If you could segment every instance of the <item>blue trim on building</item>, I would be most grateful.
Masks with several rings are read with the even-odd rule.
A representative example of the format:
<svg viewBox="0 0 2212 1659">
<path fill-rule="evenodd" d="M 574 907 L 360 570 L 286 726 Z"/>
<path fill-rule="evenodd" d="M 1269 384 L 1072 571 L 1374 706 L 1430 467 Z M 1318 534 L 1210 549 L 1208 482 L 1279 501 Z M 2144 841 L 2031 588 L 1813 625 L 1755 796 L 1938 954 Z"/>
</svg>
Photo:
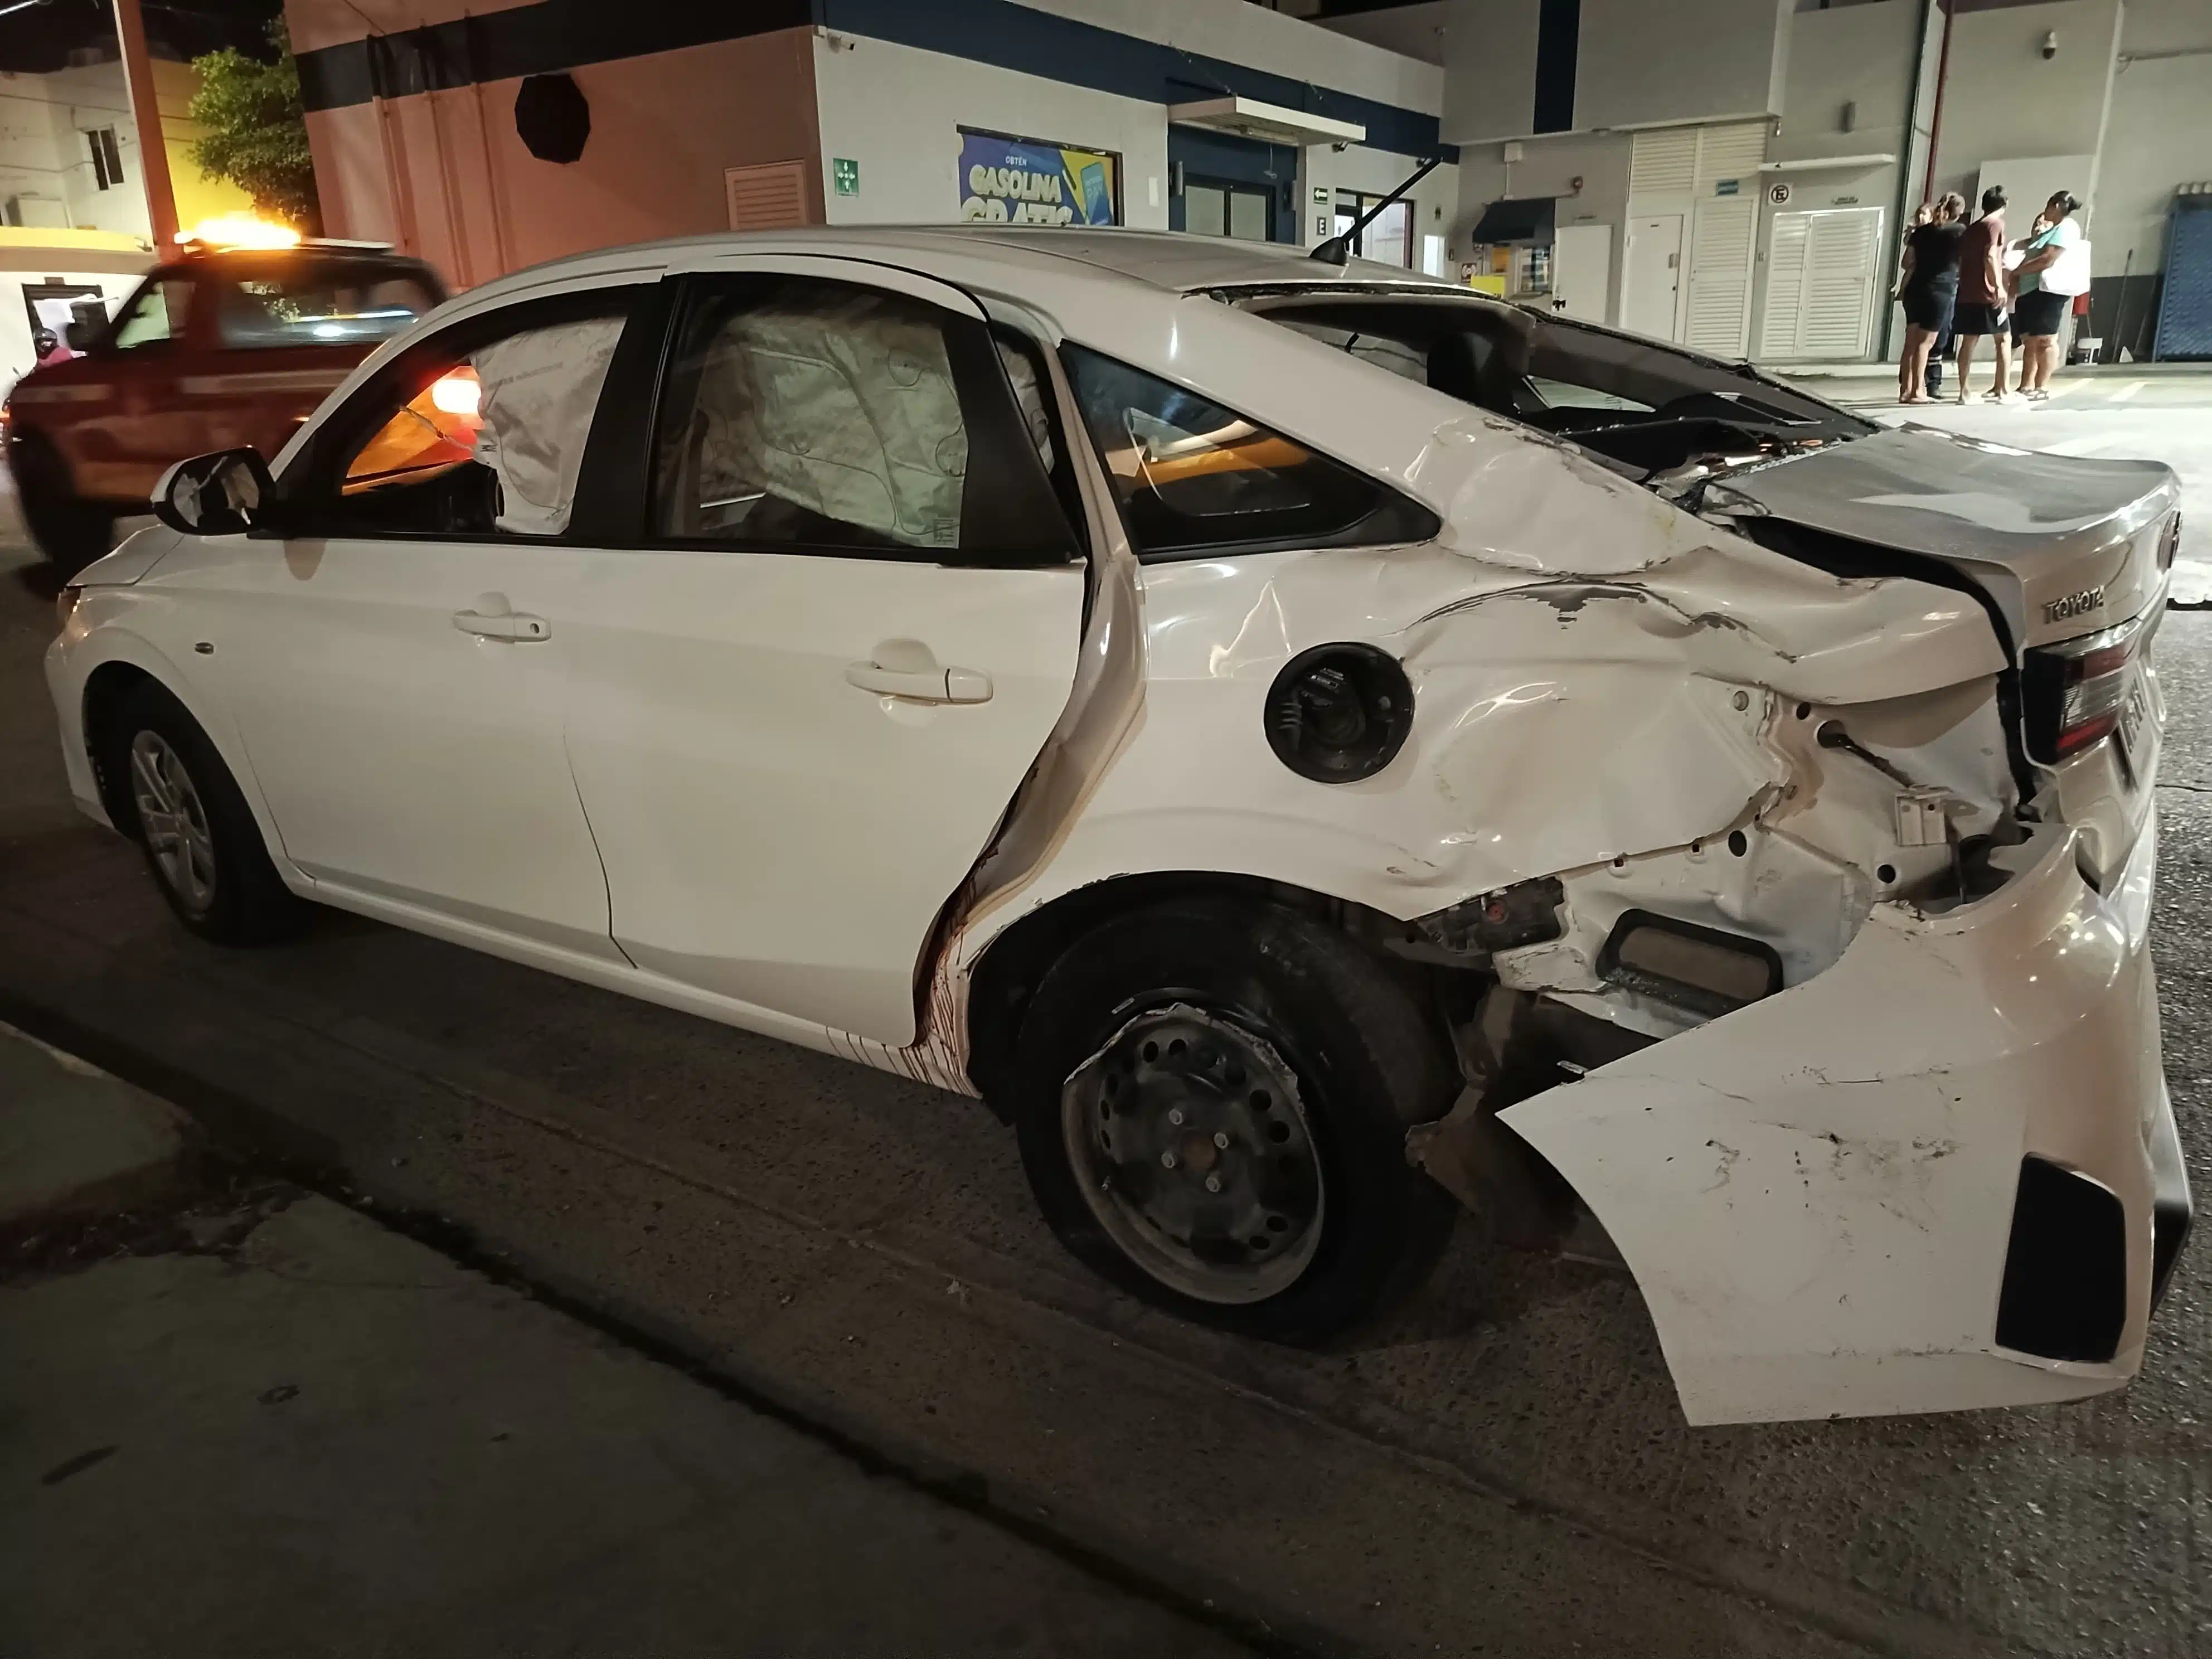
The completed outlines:
<svg viewBox="0 0 2212 1659">
<path fill-rule="evenodd" d="M 1580 0 L 1540 0 L 1534 64 L 1532 133 L 1541 134 L 1571 131 L 1574 126 L 1574 105 L 1579 43 Z"/>
<path fill-rule="evenodd" d="M 1438 117 L 1336 91 L 1003 0 L 815 0 L 823 24 L 836 30 L 927 50 L 1146 101 L 1171 105 L 1232 94 L 1365 126 L 1367 147 L 1421 158 L 1441 152 L 1447 161 L 1457 162 L 1456 147 L 1440 144 Z"/>
<path fill-rule="evenodd" d="M 1367 146 L 1419 158 L 1437 154 L 1455 163 L 1457 149 L 1440 143 L 1437 116 L 1346 94 L 1002 0 L 780 0 L 713 6 L 661 3 L 620 6 L 605 0 L 538 0 L 532 3 L 318 49 L 298 57 L 304 105 L 311 111 L 557 70 L 812 24 L 1156 103 L 1167 104 L 1234 94 L 1365 126 Z"/>
</svg>

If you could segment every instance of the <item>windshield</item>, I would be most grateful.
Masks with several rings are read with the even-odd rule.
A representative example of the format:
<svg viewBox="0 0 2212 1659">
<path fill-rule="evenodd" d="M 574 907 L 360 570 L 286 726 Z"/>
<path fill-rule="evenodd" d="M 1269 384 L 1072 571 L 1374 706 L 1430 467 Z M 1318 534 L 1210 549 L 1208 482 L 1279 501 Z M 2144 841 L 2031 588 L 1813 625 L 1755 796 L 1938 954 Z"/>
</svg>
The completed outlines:
<svg viewBox="0 0 2212 1659">
<path fill-rule="evenodd" d="M 210 275 L 216 292 L 217 331 L 222 346 L 238 349 L 380 342 L 405 327 L 438 302 L 439 296 L 423 277 L 407 267 L 382 260 L 346 261 L 318 258 L 251 265 L 241 263 Z"/>
<path fill-rule="evenodd" d="M 1574 442 L 1623 471 L 1648 481 L 1689 464 L 1708 471 L 1866 435 L 1878 428 L 1863 420 L 1741 365 L 1723 364 L 1668 345 L 1469 296 L 1395 294 L 1362 295 L 1339 290 L 1235 297 L 1231 302 L 1390 372 Z"/>
</svg>

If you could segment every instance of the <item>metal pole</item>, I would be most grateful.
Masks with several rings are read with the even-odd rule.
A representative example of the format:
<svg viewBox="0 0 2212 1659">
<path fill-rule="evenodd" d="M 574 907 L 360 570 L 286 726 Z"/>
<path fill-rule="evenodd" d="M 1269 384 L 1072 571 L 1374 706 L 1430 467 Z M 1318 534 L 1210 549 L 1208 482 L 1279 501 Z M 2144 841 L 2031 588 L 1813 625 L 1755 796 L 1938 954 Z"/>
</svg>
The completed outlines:
<svg viewBox="0 0 2212 1659">
<path fill-rule="evenodd" d="M 179 224 L 140 0 L 113 0 L 118 36 L 134 120 L 139 137 L 139 155 L 155 252 L 164 258 L 174 252 Z"/>
</svg>

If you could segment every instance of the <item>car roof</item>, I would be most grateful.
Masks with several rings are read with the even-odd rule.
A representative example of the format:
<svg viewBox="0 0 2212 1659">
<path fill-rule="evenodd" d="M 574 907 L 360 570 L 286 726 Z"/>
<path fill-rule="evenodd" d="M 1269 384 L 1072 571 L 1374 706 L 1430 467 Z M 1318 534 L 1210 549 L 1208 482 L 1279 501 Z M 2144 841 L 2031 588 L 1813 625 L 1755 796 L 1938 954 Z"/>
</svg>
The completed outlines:
<svg viewBox="0 0 2212 1659">
<path fill-rule="evenodd" d="M 1088 348 L 1264 420 L 1291 441 L 1389 472 L 1395 459 L 1419 452 L 1441 420 L 1462 420 L 1466 407 L 1214 297 L 1294 290 L 1434 295 L 1445 302 L 1493 307 L 1503 302 L 1408 269 L 1358 260 L 1340 265 L 1312 259 L 1300 248 L 1175 233 L 1097 228 L 874 224 L 715 234 L 575 253 L 506 274 L 461 294 L 378 349 L 336 392 L 325 412 L 422 336 L 513 302 L 586 288 L 650 283 L 672 272 L 713 271 L 725 260 L 809 261 L 797 269 L 874 264 L 952 286 L 981 305 L 1006 304 L 1045 326 L 1048 337 Z M 281 463 L 315 429 L 321 416 L 296 434 Z M 1316 395 L 1345 380 L 1342 396 Z"/>
<path fill-rule="evenodd" d="M 1356 258 L 1340 266 L 1314 260 L 1304 248 L 1182 233 L 1109 227 L 939 224 L 826 226 L 763 232 L 725 232 L 580 252 L 513 272 L 485 286 L 492 290 L 534 286 L 569 275 L 580 277 L 671 256 L 772 252 L 832 253 L 860 257 L 957 255 L 999 258 L 1010 266 L 1039 272 L 1073 264 L 1174 295 L 1221 289 L 1313 285 L 1417 288 L 1466 293 L 1461 285 L 1408 269 Z"/>
<path fill-rule="evenodd" d="M 1218 236 L 1109 227 L 1059 227 L 975 224 L 880 228 L 879 233 L 890 245 L 977 245 L 1079 262 L 1172 291 L 1188 292 L 1228 287 L 1338 283 L 1457 286 L 1408 269 L 1360 259 L 1340 266 L 1315 260 L 1307 249 L 1289 245 L 1253 242 Z"/>
</svg>

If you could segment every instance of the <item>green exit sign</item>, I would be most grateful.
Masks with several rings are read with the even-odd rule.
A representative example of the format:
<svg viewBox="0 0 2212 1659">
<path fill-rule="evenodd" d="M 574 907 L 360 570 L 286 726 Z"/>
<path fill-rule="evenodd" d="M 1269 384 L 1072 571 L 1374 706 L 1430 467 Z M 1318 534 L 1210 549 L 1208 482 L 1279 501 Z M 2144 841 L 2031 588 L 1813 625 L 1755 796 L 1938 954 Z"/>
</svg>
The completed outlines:
<svg viewBox="0 0 2212 1659">
<path fill-rule="evenodd" d="M 833 159 L 833 183 L 835 193 L 842 196 L 856 196 L 859 190 L 859 167 L 856 159 L 838 157 Z"/>
</svg>

